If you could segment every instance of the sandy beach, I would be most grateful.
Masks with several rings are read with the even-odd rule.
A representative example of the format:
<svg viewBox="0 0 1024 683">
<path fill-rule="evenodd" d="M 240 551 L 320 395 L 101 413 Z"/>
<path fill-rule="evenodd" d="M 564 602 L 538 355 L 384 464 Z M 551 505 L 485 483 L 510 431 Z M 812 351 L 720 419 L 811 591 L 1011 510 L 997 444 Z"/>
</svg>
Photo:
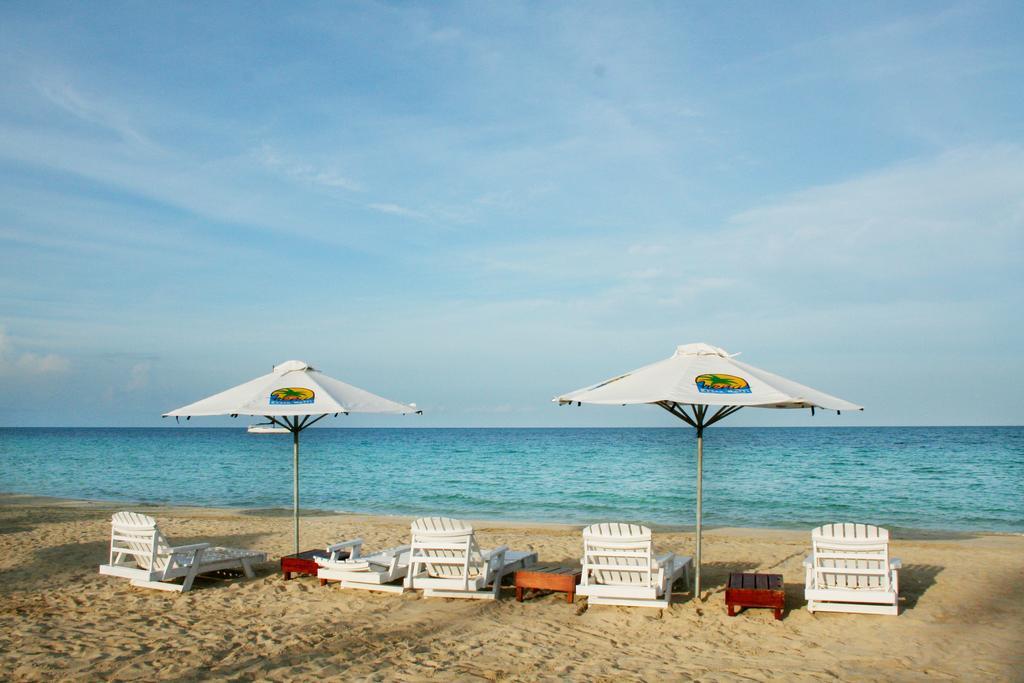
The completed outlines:
<svg viewBox="0 0 1024 683">
<path fill-rule="evenodd" d="M 674 607 L 664 611 L 565 603 L 563 595 L 546 595 L 517 604 L 508 588 L 497 603 L 422 598 L 419 594 L 389 595 L 321 587 L 313 577 L 282 581 L 276 559 L 290 548 L 290 517 L 280 512 L 128 506 L 155 516 L 177 544 L 201 541 L 263 550 L 272 556 L 252 580 L 199 580 L 191 593 L 179 594 L 132 588 L 127 581 L 98 575 L 96 567 L 106 559 L 110 514 L 126 506 L 4 495 L 0 500 L 0 668 L 6 680 L 73 679 L 135 679 L 309 680 L 337 676 L 376 680 L 653 680 L 924 680 L 1024 680 L 1024 594 L 1009 588 L 1024 579 L 1024 537 L 1017 535 L 895 533 L 893 554 L 903 559 L 899 617 L 811 613 L 803 609 L 801 560 L 810 546 L 807 532 L 760 529 L 709 529 L 705 536 L 705 601 L 678 593 Z M 315 547 L 346 538 L 363 537 L 369 549 L 407 542 L 409 519 L 344 515 L 315 515 L 303 520 L 303 547 Z M 578 562 L 580 527 L 476 522 L 482 544 L 537 550 L 542 561 Z M 726 616 L 723 584 L 728 572 L 761 570 L 784 574 L 789 609 L 780 623 L 767 610 L 748 610 L 733 618 Z M 657 536 L 659 548 L 691 554 L 693 534 L 664 532 Z"/>
</svg>

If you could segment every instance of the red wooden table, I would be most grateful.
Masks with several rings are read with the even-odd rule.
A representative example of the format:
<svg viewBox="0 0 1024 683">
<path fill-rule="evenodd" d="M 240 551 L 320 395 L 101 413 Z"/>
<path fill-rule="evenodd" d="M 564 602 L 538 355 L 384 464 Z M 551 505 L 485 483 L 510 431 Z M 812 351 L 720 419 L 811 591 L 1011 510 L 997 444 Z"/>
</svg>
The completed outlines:
<svg viewBox="0 0 1024 683">
<path fill-rule="evenodd" d="M 289 580 L 292 574 L 316 576 L 319 566 L 316 561 L 317 557 L 325 559 L 329 557 L 329 553 L 322 549 L 315 549 L 281 557 L 281 570 L 283 574 L 284 580 Z M 339 560 L 348 559 L 349 551 L 341 551 L 337 554 Z M 321 580 L 321 585 L 325 584 L 326 580 Z"/>
<path fill-rule="evenodd" d="M 781 620 L 783 611 L 785 607 L 785 595 L 782 575 L 776 574 L 736 573 L 730 573 L 726 591 L 726 602 L 729 616 L 735 616 L 737 607 L 761 607 L 774 609 L 774 616 L 776 620 Z"/>
<path fill-rule="evenodd" d="M 515 572 L 514 582 L 517 601 L 522 602 L 525 589 L 532 589 L 546 591 L 565 592 L 569 603 L 573 602 L 575 594 L 576 586 L 581 580 L 582 572 L 581 567 L 570 567 L 558 565 L 542 564 L 519 570 Z"/>
</svg>

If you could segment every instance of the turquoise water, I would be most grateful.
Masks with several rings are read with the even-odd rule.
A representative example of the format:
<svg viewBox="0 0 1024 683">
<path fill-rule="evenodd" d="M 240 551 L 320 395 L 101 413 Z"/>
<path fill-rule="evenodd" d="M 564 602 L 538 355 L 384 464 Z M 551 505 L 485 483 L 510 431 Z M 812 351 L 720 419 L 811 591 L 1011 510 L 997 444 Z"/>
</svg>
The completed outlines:
<svg viewBox="0 0 1024 683">
<path fill-rule="evenodd" d="M 301 435 L 302 507 L 379 514 L 443 514 L 465 517 L 580 523 L 623 519 L 675 527 L 694 524 L 695 439 L 691 429 L 311 429 Z M 1024 531 L 1024 427 L 961 428 L 711 428 L 705 432 L 704 496 L 705 524 L 807 528 L 824 522 L 846 520 L 922 529 Z M 148 429 L 0 429 L 0 491 L 99 500 L 259 508 L 291 506 L 291 435 L 249 435 L 242 429 L 170 428 Z"/>
</svg>

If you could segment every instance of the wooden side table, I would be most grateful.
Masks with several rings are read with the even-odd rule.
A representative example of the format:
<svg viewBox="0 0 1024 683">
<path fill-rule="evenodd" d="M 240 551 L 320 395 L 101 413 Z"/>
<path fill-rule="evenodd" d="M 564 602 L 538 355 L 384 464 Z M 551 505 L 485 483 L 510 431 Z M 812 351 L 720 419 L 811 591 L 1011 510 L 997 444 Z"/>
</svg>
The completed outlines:
<svg viewBox="0 0 1024 683">
<path fill-rule="evenodd" d="M 729 616 L 735 616 L 736 608 L 756 607 L 773 608 L 775 620 L 782 620 L 782 612 L 785 607 L 785 597 L 782 574 L 730 573 L 725 597 Z"/>
<path fill-rule="evenodd" d="M 549 564 L 540 564 L 516 571 L 514 581 L 517 601 L 522 602 L 524 598 L 524 590 L 531 589 L 542 591 L 567 592 L 567 602 L 572 603 L 575 597 L 576 585 L 580 582 L 582 575 L 582 568 Z"/>
<path fill-rule="evenodd" d="M 281 557 L 281 570 L 284 580 L 291 580 L 292 574 L 317 576 L 319 566 L 316 562 L 316 558 L 328 559 L 329 553 L 323 549 L 315 549 Z M 349 551 L 340 551 L 337 559 L 347 559 Z M 321 579 L 320 584 L 325 585 L 326 581 Z"/>
</svg>

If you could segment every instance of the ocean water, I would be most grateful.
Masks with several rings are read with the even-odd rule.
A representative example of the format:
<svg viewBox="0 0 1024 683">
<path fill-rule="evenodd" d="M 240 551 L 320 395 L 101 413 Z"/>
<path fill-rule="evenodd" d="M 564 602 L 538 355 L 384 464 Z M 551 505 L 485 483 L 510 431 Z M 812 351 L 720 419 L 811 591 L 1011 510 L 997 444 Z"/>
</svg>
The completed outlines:
<svg viewBox="0 0 1024 683">
<path fill-rule="evenodd" d="M 577 523 L 617 520 L 676 527 L 693 526 L 695 502 L 695 442 L 693 429 L 313 429 L 301 433 L 301 507 L 376 514 L 425 515 Z M 704 524 L 806 528 L 830 521 L 859 521 L 899 528 L 1024 532 L 1024 427 L 902 428 L 725 428 L 705 431 Z M 292 464 L 291 435 L 250 435 L 243 429 L 174 427 L 149 429 L 0 429 L 0 491 L 85 499 L 254 508 L 291 507 Z"/>
</svg>

